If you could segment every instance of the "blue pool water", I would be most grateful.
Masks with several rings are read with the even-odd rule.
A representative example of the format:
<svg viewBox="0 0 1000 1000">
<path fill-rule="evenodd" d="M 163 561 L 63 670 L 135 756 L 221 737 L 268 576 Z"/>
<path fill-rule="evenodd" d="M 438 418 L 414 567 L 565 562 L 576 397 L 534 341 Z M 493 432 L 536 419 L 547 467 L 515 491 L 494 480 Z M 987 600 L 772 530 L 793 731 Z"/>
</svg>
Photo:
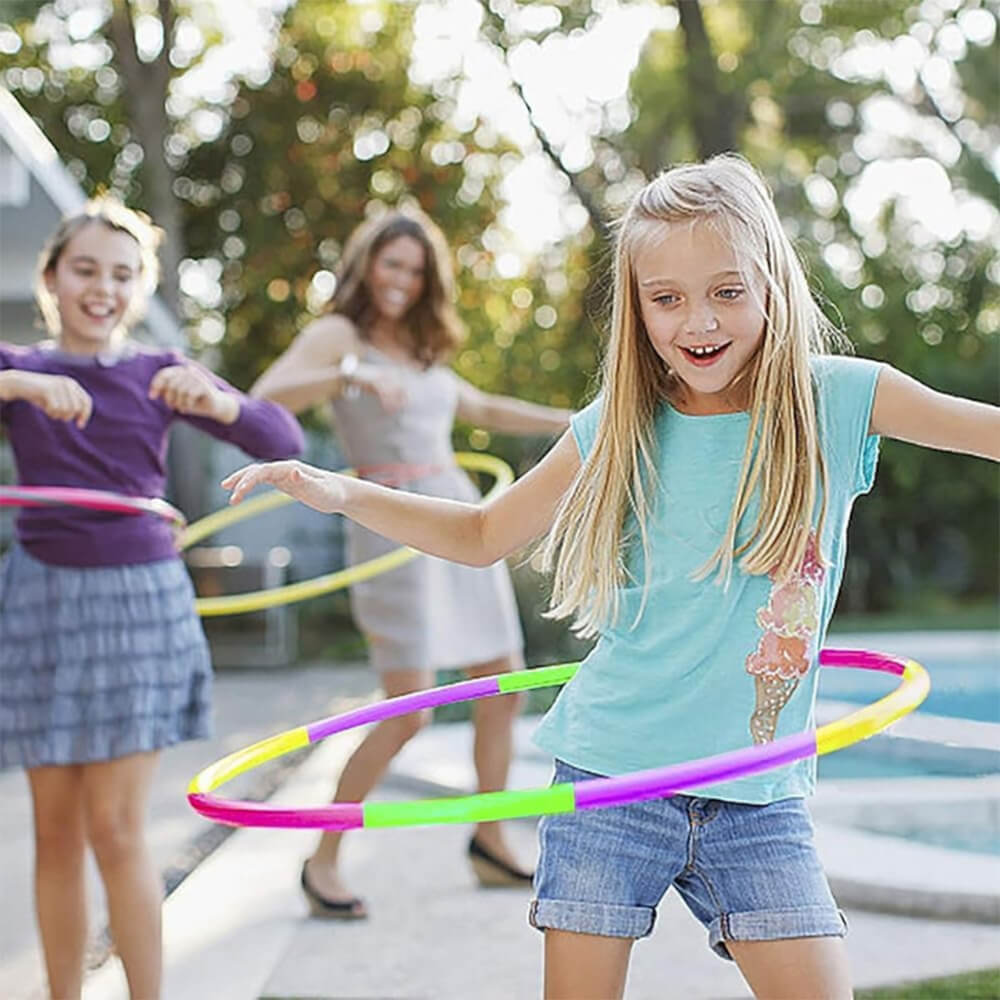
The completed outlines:
<svg viewBox="0 0 1000 1000">
<path fill-rule="evenodd" d="M 890 831 L 891 835 L 929 845 L 982 854 L 1000 855 L 1000 831 L 994 826 L 983 825 L 979 826 L 960 825 L 955 827 L 908 824 L 901 824 Z M 887 833 L 884 827 L 866 827 L 864 823 L 858 823 L 857 828 L 881 834 Z"/>
<path fill-rule="evenodd" d="M 918 710 L 939 715 L 1000 723 L 1000 663 L 995 656 L 985 653 L 980 656 L 955 658 L 936 657 L 922 662 L 931 677 L 931 691 Z M 819 697 L 866 704 L 887 694 L 898 685 L 898 677 L 868 671 L 839 668 L 824 668 L 820 673 Z M 906 655 L 906 651 L 898 650 L 899 655 Z"/>
<path fill-rule="evenodd" d="M 956 777 L 960 778 L 979 777 L 997 773 L 997 769 L 979 761 L 972 762 L 965 758 L 959 749 L 950 755 L 891 757 L 884 754 L 883 745 L 876 741 L 847 748 L 819 757 L 817 764 L 818 779 L 837 780 L 878 778 L 883 779 L 925 777 Z"/>
<path fill-rule="evenodd" d="M 1000 755 L 968 754 L 957 748 L 952 752 L 938 748 L 934 753 L 922 752 L 918 743 L 909 751 L 895 743 L 889 753 L 886 742 L 877 738 L 819 758 L 818 775 L 829 779 L 927 777 L 973 777 L 997 772 Z M 920 661 L 930 674 L 932 690 L 917 711 L 955 718 L 1000 724 L 1000 665 L 994 652 L 983 642 L 983 651 L 974 655 L 952 656 L 927 656 Z M 879 699 L 897 687 L 899 678 L 888 674 L 841 668 L 824 668 L 820 674 L 819 697 L 863 705 Z M 893 648 L 894 652 L 905 655 L 907 651 Z"/>
<path fill-rule="evenodd" d="M 879 736 L 817 759 L 819 780 L 926 778 L 968 778 L 1000 773 L 1000 750 L 970 750 Z M 891 649 L 898 655 L 913 655 L 929 671 L 932 690 L 917 711 L 960 719 L 1000 724 L 1000 656 L 984 642 L 982 651 L 971 654 L 921 656 L 918 650 Z M 884 816 L 873 832 L 886 833 L 917 842 L 969 852 L 1000 855 L 1000 830 L 995 822 L 944 822 L 923 823 L 900 816 L 900 826 L 886 829 Z M 859 670 L 826 668 L 820 674 L 819 697 L 862 705 L 871 703 L 892 691 L 898 684 L 898 677 Z"/>
</svg>

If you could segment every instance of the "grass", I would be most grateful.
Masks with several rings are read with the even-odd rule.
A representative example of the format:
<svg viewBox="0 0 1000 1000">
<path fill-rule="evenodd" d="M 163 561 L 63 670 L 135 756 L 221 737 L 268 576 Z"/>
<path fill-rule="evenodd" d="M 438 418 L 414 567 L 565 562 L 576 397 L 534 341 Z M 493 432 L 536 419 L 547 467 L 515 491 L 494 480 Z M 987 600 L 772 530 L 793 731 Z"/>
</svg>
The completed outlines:
<svg viewBox="0 0 1000 1000">
<path fill-rule="evenodd" d="M 959 975 L 916 982 L 900 986 L 859 991 L 855 995 L 855 1000 L 998 1000 L 1000 996 L 1000 967 Z"/>
<path fill-rule="evenodd" d="M 998 1000 L 1000 996 L 1000 967 L 971 973 L 916 982 L 902 986 L 856 991 L 854 1000 Z M 304 998 L 267 995 L 259 1000 L 304 1000 Z"/>
</svg>

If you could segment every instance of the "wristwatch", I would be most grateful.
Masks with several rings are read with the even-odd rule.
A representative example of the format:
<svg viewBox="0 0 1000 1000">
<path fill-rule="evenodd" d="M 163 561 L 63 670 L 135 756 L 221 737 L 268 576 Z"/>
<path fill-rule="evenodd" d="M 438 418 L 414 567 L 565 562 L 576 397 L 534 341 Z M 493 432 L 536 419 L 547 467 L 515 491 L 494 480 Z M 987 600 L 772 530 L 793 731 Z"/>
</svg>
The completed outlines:
<svg viewBox="0 0 1000 1000">
<path fill-rule="evenodd" d="M 360 395 L 360 387 L 352 380 L 359 367 L 359 360 L 356 353 L 347 353 L 342 358 L 338 367 L 338 374 L 341 381 L 341 395 L 345 398 L 351 399 L 356 398 Z"/>
</svg>

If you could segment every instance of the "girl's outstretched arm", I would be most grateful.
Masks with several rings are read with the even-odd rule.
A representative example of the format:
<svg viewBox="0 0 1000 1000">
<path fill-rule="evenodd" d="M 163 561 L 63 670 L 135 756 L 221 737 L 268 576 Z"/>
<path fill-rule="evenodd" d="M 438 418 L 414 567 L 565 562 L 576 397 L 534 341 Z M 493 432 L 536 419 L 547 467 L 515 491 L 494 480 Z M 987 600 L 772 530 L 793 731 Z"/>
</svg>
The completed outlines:
<svg viewBox="0 0 1000 1000">
<path fill-rule="evenodd" d="M 342 513 L 373 531 L 434 556 L 474 566 L 486 566 L 498 561 L 545 532 L 552 522 L 559 503 L 580 468 L 580 457 L 574 437 L 568 431 L 537 466 L 490 502 L 478 504 L 453 501 L 404 492 L 293 461 L 249 465 L 229 475 L 221 485 L 231 491 L 230 503 L 239 503 L 255 486 L 267 484 L 324 513 Z"/>
<path fill-rule="evenodd" d="M 1000 407 L 941 393 L 886 365 L 880 373 L 874 397 L 870 429 L 872 433 L 936 449 L 963 453 L 1000 461 Z"/>
</svg>

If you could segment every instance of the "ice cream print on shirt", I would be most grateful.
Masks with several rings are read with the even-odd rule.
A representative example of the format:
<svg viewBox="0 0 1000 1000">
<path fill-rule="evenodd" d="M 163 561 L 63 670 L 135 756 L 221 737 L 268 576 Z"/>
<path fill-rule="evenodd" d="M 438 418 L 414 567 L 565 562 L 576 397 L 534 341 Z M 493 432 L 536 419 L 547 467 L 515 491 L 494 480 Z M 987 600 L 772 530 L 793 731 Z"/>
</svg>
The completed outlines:
<svg viewBox="0 0 1000 1000">
<path fill-rule="evenodd" d="M 803 564 L 797 573 L 780 582 L 771 574 L 772 584 L 767 605 L 757 611 L 756 620 L 764 631 L 755 651 L 746 658 L 746 670 L 755 679 L 756 702 L 749 726 L 754 745 L 774 740 L 779 715 L 795 691 L 800 681 L 808 672 L 811 662 L 810 652 L 819 628 L 820 598 L 825 569 L 819 557 L 814 531 L 809 538 Z"/>
</svg>

